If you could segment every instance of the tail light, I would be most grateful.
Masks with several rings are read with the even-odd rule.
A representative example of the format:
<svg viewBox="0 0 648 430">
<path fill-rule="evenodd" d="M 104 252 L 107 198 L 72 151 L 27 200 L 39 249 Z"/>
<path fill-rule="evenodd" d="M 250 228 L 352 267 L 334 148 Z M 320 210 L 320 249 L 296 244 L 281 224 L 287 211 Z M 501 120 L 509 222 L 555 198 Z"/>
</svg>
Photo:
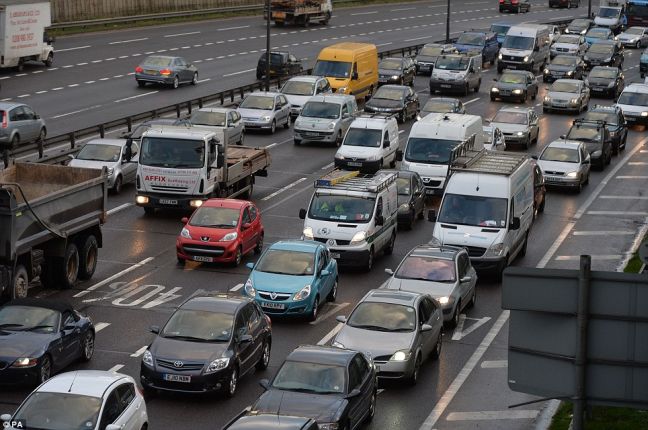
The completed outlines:
<svg viewBox="0 0 648 430">
<path fill-rule="evenodd" d="M 2 118 L 2 122 L 1 127 L 3 128 L 7 128 L 8 126 L 8 116 L 6 111 L 0 111 L 0 114 Z"/>
<path fill-rule="evenodd" d="M 504 0 L 499 0 L 499 3 L 502 4 L 504 3 Z"/>
<path fill-rule="evenodd" d="M 160 72 L 161 75 L 167 76 L 171 74 L 172 73 L 170 69 L 162 69 Z"/>
<path fill-rule="evenodd" d="M 143 72 L 143 68 L 139 66 L 138 65 L 135 69 L 136 74 L 137 73 L 141 73 Z"/>
<path fill-rule="evenodd" d="M 518 2 L 518 0 L 511 0 L 512 5 L 513 4 L 517 4 Z"/>
</svg>

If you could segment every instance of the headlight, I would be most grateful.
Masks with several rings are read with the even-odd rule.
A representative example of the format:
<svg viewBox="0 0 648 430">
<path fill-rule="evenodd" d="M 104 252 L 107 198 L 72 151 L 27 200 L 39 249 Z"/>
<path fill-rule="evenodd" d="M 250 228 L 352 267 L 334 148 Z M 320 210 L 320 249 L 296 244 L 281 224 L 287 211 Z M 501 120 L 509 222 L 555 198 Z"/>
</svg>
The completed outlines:
<svg viewBox="0 0 648 430">
<path fill-rule="evenodd" d="M 567 71 L 566 75 L 569 76 L 571 76 L 575 73 L 572 71 Z"/>
<path fill-rule="evenodd" d="M 498 55 L 498 59 L 501 60 L 503 59 L 503 55 L 501 53 Z"/>
<path fill-rule="evenodd" d="M 191 200 L 190 202 L 190 206 L 196 208 L 200 207 L 205 202 L 202 200 Z"/>
<path fill-rule="evenodd" d="M 600 157 L 602 155 L 602 151 L 601 150 L 597 150 L 592 153 L 592 157 Z"/>
<path fill-rule="evenodd" d="M 491 92 L 497 92 L 495 93 L 499 92 L 499 89 L 495 87 L 494 86 L 491 90 Z"/>
<path fill-rule="evenodd" d="M 492 245 L 487 249 L 487 250 L 484 255 L 486 257 L 501 257 L 505 250 L 504 244 L 502 243 L 497 243 Z"/>
<path fill-rule="evenodd" d="M 147 365 L 151 367 L 153 367 L 153 357 L 151 352 L 147 349 L 144 353 L 142 357 L 142 362 Z"/>
<path fill-rule="evenodd" d="M 575 104 L 579 103 L 579 99 L 578 98 L 574 98 L 569 101 L 573 104 Z"/>
<path fill-rule="evenodd" d="M 245 284 L 244 287 L 245 292 L 249 297 L 254 298 L 256 295 L 256 291 L 253 285 L 253 283 L 251 279 L 248 279 Z"/>
<path fill-rule="evenodd" d="M 523 59 L 523 62 L 527 62 L 529 61 L 529 57 L 527 56 L 526 55 Z"/>
<path fill-rule="evenodd" d="M 641 116 L 644 117 L 648 116 L 648 112 L 644 111 L 645 112 L 641 112 Z"/>
<path fill-rule="evenodd" d="M 544 102 L 549 102 L 551 101 L 551 97 L 547 96 L 544 97 Z"/>
<path fill-rule="evenodd" d="M 409 360 L 411 353 L 411 351 L 407 350 L 400 350 L 402 351 L 398 351 L 391 356 L 390 361 L 405 361 Z"/>
<path fill-rule="evenodd" d="M 272 116 L 266 115 L 268 116 L 264 116 L 263 115 L 262 120 L 268 122 L 266 121 L 270 121 L 271 117 Z"/>
<path fill-rule="evenodd" d="M 440 304 L 444 305 L 448 303 L 449 303 L 450 299 L 448 296 L 444 296 L 439 298 L 438 301 Z"/>
<path fill-rule="evenodd" d="M 336 153 L 334 157 L 336 159 L 341 160 L 345 160 L 345 157 L 342 155 Z"/>
<path fill-rule="evenodd" d="M 336 124 L 335 122 L 330 122 L 328 128 L 330 129 L 334 129 Z"/>
<path fill-rule="evenodd" d="M 548 74 L 550 73 L 549 69 L 545 68 L 543 72 L 544 74 Z"/>
<path fill-rule="evenodd" d="M 344 345 L 336 341 L 334 341 L 333 343 L 332 341 L 332 346 L 335 347 L 339 348 L 346 349 Z"/>
<path fill-rule="evenodd" d="M 238 235 L 237 232 L 232 232 L 227 234 L 220 239 L 221 242 L 233 241 L 233 240 L 237 239 Z"/>
<path fill-rule="evenodd" d="M 356 233 L 355 234 L 350 243 L 352 244 L 361 242 L 365 240 L 366 238 L 366 231 L 360 231 Z"/>
<path fill-rule="evenodd" d="M 574 171 L 575 172 L 570 172 L 566 174 L 567 177 L 572 178 L 576 178 L 578 176 L 578 172 Z"/>
<path fill-rule="evenodd" d="M 228 366 L 230 358 L 220 358 L 211 362 L 207 368 L 204 373 L 206 374 L 213 373 L 220 370 L 224 369 Z"/>
<path fill-rule="evenodd" d="M 149 198 L 146 196 L 137 196 L 136 199 L 136 203 L 139 204 L 146 204 L 149 202 Z"/>
<path fill-rule="evenodd" d="M 417 115 L 416 120 L 419 121 L 420 121 L 422 117 L 419 115 L 421 114 Z"/>
<path fill-rule="evenodd" d="M 522 94 L 523 92 L 523 91 L 519 89 L 516 89 L 511 92 L 514 94 Z"/>
<path fill-rule="evenodd" d="M 583 30 L 579 33 L 582 35 L 586 34 L 587 30 Z"/>
<path fill-rule="evenodd" d="M 571 33 L 569 32 L 571 31 L 567 28 L 566 30 L 565 28 L 565 34 Z"/>
<path fill-rule="evenodd" d="M 610 58 L 607 58 L 603 61 L 606 62 L 611 62 L 612 60 L 611 56 Z"/>
<path fill-rule="evenodd" d="M 337 93 L 345 94 L 347 90 L 347 87 L 340 87 L 337 91 Z"/>
<path fill-rule="evenodd" d="M 188 239 L 192 239 L 192 238 L 188 229 L 187 228 L 183 228 L 181 231 L 181 236 Z"/>
<path fill-rule="evenodd" d="M 521 132 L 517 132 L 516 135 L 519 136 L 523 136 L 527 133 L 523 132 L 519 131 Z"/>
<path fill-rule="evenodd" d="M 410 207 L 408 203 L 404 203 L 399 206 L 399 210 L 401 210 L 405 211 L 409 210 L 409 206 Z"/>
<path fill-rule="evenodd" d="M 337 423 L 319 423 L 319 427 L 317 427 L 321 430 L 338 430 L 339 428 L 339 424 Z"/>
<path fill-rule="evenodd" d="M 398 75 L 392 75 L 391 78 L 394 79 L 400 79 L 400 76 Z"/>
<path fill-rule="evenodd" d="M 608 88 L 610 88 L 614 87 L 615 82 L 611 82 L 608 84 Z"/>
<path fill-rule="evenodd" d="M 299 128 L 302 124 L 302 122 L 299 117 L 298 117 L 295 122 L 294 125 L 295 128 Z"/>
<path fill-rule="evenodd" d="M 293 299 L 293 300 L 298 301 L 304 300 L 305 299 L 309 297 L 311 292 L 311 284 L 304 286 L 300 291 L 294 294 Z"/>
<path fill-rule="evenodd" d="M 36 366 L 38 362 L 37 358 L 26 357 L 22 357 L 17 359 L 12 363 L 11 367 L 18 368 L 23 368 L 32 367 Z"/>
<path fill-rule="evenodd" d="M 313 231 L 312 227 L 305 227 L 303 230 L 303 234 L 304 238 L 308 239 L 313 240 L 314 236 L 313 235 Z"/>
<path fill-rule="evenodd" d="M 108 176 L 113 176 L 114 172 L 114 168 L 108 168 L 107 171 Z"/>
</svg>

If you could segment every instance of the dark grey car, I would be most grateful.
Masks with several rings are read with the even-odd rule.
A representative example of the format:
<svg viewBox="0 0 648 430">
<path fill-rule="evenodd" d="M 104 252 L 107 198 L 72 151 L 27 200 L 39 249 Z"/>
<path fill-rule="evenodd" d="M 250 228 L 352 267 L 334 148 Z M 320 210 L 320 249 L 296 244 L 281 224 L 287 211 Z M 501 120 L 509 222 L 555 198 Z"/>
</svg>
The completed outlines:
<svg viewBox="0 0 648 430">
<path fill-rule="evenodd" d="M 516 100 L 524 104 L 528 96 L 534 101 L 538 92 L 538 83 L 537 79 L 533 73 L 529 71 L 521 71 L 505 70 L 499 79 L 495 78 L 494 81 L 496 82 L 491 89 L 490 94 L 491 102 L 497 99 L 506 100 Z"/>
<path fill-rule="evenodd" d="M 550 83 L 560 78 L 577 79 L 582 79 L 585 68 L 585 64 L 580 57 L 572 55 L 557 55 L 546 67 L 543 71 L 543 82 Z"/>
<path fill-rule="evenodd" d="M 442 97 L 430 97 L 417 116 L 417 120 L 419 120 L 431 113 L 454 113 L 465 114 L 466 110 L 464 105 L 458 98 Z"/>
<path fill-rule="evenodd" d="M 176 89 L 181 83 L 190 83 L 195 86 L 198 82 L 198 72 L 196 67 L 181 57 L 177 57 L 156 55 L 147 57 L 135 70 L 135 76 L 138 86 L 143 87 L 148 83 L 155 83 L 169 85 Z"/>
<path fill-rule="evenodd" d="M 424 219 L 425 203 L 425 194 L 423 181 L 417 172 L 405 170 L 383 170 L 383 172 L 389 172 L 397 174 L 397 190 L 398 194 L 397 198 L 398 208 L 397 220 L 399 229 L 402 227 L 411 231 L 416 219 Z"/>
<path fill-rule="evenodd" d="M 0 104 L 0 122 L 2 125 L 0 128 L 0 149 L 15 149 L 22 143 L 28 143 L 46 139 L 46 126 L 44 121 L 30 106 L 20 103 L 4 102 Z"/>
<path fill-rule="evenodd" d="M 379 88 L 371 99 L 366 102 L 364 110 L 369 113 L 381 113 L 393 115 L 397 115 L 397 119 L 400 123 L 404 123 L 409 118 L 416 118 L 420 109 L 420 105 L 417 93 L 410 87 L 402 85 L 386 85 Z"/>
</svg>

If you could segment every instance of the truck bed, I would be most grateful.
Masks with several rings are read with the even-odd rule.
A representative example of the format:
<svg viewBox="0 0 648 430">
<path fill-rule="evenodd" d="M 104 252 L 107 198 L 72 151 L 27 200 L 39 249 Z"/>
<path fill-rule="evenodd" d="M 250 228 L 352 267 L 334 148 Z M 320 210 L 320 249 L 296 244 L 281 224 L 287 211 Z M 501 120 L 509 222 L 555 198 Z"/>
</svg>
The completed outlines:
<svg viewBox="0 0 648 430">
<path fill-rule="evenodd" d="M 270 164 L 271 160 L 270 153 L 264 148 L 256 148 L 244 146 L 229 146 L 227 149 L 226 159 L 227 163 L 227 185 L 231 185 L 244 178 L 253 175 L 262 170 L 266 169 Z"/>
<path fill-rule="evenodd" d="M 271 0 L 271 9 L 276 7 L 281 8 L 286 8 L 291 9 L 289 8 L 312 7 L 320 7 L 320 5 L 326 3 L 326 0 Z"/>
</svg>

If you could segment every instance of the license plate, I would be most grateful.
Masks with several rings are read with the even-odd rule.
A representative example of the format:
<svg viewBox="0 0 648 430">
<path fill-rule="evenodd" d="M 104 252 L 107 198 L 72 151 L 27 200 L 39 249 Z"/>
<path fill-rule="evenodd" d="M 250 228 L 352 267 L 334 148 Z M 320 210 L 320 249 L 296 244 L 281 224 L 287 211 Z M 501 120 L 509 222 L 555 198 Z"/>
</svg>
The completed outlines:
<svg viewBox="0 0 648 430">
<path fill-rule="evenodd" d="M 319 135 L 315 132 L 303 132 L 302 134 L 305 136 L 309 136 L 310 137 Z"/>
<path fill-rule="evenodd" d="M 146 74 L 152 75 L 156 75 L 159 73 L 155 70 L 144 70 L 145 75 Z"/>
<path fill-rule="evenodd" d="M 214 262 L 213 257 L 203 256 L 194 256 L 191 258 L 195 261 L 200 262 Z"/>
<path fill-rule="evenodd" d="M 349 162 L 347 163 L 349 166 L 358 167 L 362 167 L 362 163 L 358 162 Z"/>
<path fill-rule="evenodd" d="M 341 258 L 340 257 L 340 253 L 331 252 L 331 254 L 332 258 L 337 259 Z"/>
<path fill-rule="evenodd" d="M 190 383 L 191 381 L 191 376 L 187 375 L 166 374 L 164 374 L 164 380 L 172 382 L 177 382 Z"/>
<path fill-rule="evenodd" d="M 441 84 L 440 87 L 443 88 L 451 88 L 451 85 L 447 84 Z"/>
<path fill-rule="evenodd" d="M 266 302 L 261 302 L 261 306 L 265 308 L 281 310 L 285 309 L 285 304 L 280 303 Z"/>
<path fill-rule="evenodd" d="M 562 103 L 554 103 L 554 107 L 566 107 L 566 104 Z"/>
<path fill-rule="evenodd" d="M 178 203 L 178 201 L 177 200 L 165 199 L 160 199 L 159 202 L 160 204 L 169 205 L 177 205 Z"/>
</svg>

